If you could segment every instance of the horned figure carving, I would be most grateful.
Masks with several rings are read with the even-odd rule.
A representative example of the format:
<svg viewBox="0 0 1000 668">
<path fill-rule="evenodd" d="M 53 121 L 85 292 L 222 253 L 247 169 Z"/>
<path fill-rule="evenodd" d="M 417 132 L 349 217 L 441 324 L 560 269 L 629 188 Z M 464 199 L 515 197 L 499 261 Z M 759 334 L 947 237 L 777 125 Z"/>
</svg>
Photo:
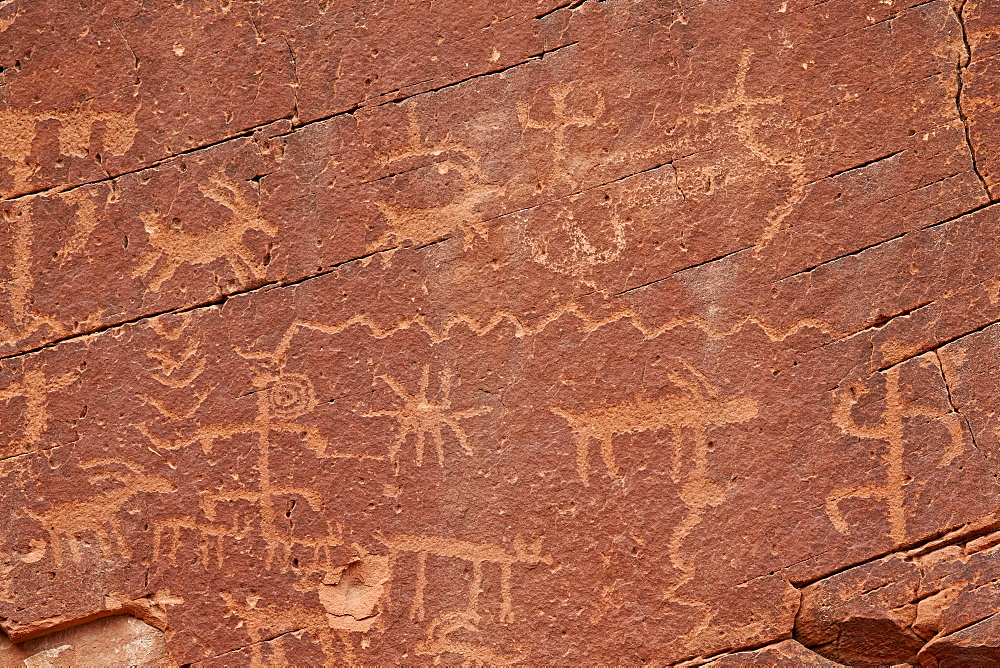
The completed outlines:
<svg viewBox="0 0 1000 668">
<path fill-rule="evenodd" d="M 675 446 L 672 473 L 676 482 L 682 466 L 682 445 L 686 430 L 692 435 L 696 443 L 695 461 L 700 461 L 705 434 L 709 427 L 749 421 L 758 415 L 757 401 L 747 397 L 720 399 L 717 392 L 700 372 L 685 363 L 694 380 L 677 373 L 670 374 L 669 379 L 684 392 L 678 395 L 654 399 L 650 399 L 637 394 L 633 399 L 613 406 L 599 407 L 576 413 L 558 406 L 551 407 L 551 411 L 569 422 L 577 447 L 577 470 L 584 485 L 589 485 L 589 444 L 592 439 L 598 441 L 608 477 L 617 477 L 618 471 L 613 442 L 614 436 L 670 430 Z"/>
<path fill-rule="evenodd" d="M 669 430 L 674 444 L 671 476 L 684 509 L 682 516 L 672 531 L 667 547 L 668 557 L 677 574 L 675 581 L 664 592 L 664 599 L 697 610 L 700 619 L 689 635 L 696 636 L 709 627 L 714 612 L 706 603 L 680 595 L 681 588 L 696 577 L 697 558 L 684 554 L 683 544 L 694 528 L 701 522 L 709 508 L 719 506 L 725 500 L 726 492 L 708 473 L 709 444 L 708 433 L 710 428 L 730 424 L 745 423 L 757 417 L 759 410 L 755 399 L 739 396 L 723 400 L 702 373 L 683 361 L 690 377 L 677 372 L 667 375 L 671 382 L 682 391 L 679 395 L 650 399 L 637 394 L 634 399 L 609 407 L 600 407 L 577 413 L 556 406 L 550 409 L 569 422 L 577 443 L 577 467 L 582 480 L 587 486 L 589 467 L 589 444 L 592 439 L 599 441 L 607 476 L 616 478 L 618 474 L 613 439 L 619 435 Z M 685 458 L 685 436 L 689 436 L 694 446 Z"/>
</svg>

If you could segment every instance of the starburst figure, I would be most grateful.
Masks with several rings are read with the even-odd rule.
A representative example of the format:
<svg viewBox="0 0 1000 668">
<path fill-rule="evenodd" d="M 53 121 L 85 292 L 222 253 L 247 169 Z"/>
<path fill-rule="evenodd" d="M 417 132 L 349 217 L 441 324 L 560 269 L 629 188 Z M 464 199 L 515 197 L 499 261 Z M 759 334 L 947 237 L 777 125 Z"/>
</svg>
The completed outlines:
<svg viewBox="0 0 1000 668">
<path fill-rule="evenodd" d="M 449 427 L 468 456 L 474 454 L 468 436 L 459 421 L 491 412 L 493 407 L 483 406 L 461 410 L 451 410 L 452 372 L 446 369 L 440 373 L 440 391 L 436 400 L 427 397 L 430 376 L 429 365 L 424 365 L 417 392 L 411 393 L 395 379 L 387 375 L 378 376 L 393 392 L 403 402 L 403 406 L 397 409 L 377 411 L 363 415 L 367 417 L 390 417 L 397 421 L 399 429 L 398 435 L 390 448 L 390 458 L 398 470 L 398 453 L 410 434 L 415 435 L 416 466 L 422 466 L 424 447 L 428 436 L 433 440 L 440 466 L 444 466 L 444 429 Z"/>
</svg>

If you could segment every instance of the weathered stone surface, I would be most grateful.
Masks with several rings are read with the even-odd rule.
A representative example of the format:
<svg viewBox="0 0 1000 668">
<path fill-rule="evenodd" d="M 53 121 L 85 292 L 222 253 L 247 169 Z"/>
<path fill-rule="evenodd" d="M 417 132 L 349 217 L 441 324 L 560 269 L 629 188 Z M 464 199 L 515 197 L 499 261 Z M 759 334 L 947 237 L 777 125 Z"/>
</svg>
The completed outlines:
<svg viewBox="0 0 1000 668">
<path fill-rule="evenodd" d="M 1000 78 L 1000 36 L 1000 13 L 995 4 L 984 0 L 966 0 L 957 5 L 956 15 L 962 19 L 962 25 L 965 55 L 959 64 L 959 79 L 962 84 L 958 101 L 967 125 L 967 132 L 978 172 L 992 195 L 996 197 L 1000 183 L 1000 156 L 997 152 L 996 143 L 1000 135 L 1000 123 L 997 118 L 996 100 Z"/>
<path fill-rule="evenodd" d="M 802 604 L 795 623 L 795 639 L 824 655 L 851 666 L 873 666 L 905 663 L 912 665 L 987 665 L 996 660 L 998 648 L 994 616 L 1000 608 L 1000 535 L 980 529 L 957 534 L 918 548 L 859 565 L 805 587 L 802 591 Z"/>
<path fill-rule="evenodd" d="M 998 21 L 987 1 L 756 0 L 738 3 L 577 2 L 393 3 L 182 1 L 64 7 L 56 2 L 0 5 L 0 314 L 0 512 L 12 529 L 0 535 L 0 627 L 18 642 L 105 615 L 132 614 L 163 628 L 171 662 L 204 666 L 351 663 L 873 665 L 988 660 L 995 645 L 998 438 L 996 399 L 1000 273 L 991 84 Z"/>
<path fill-rule="evenodd" d="M 996 473 L 1000 474 L 1000 417 L 997 409 L 989 400 L 989 388 L 995 388 L 1000 380 L 1000 371 L 995 363 L 1000 347 L 1000 326 L 991 325 L 943 347 L 939 352 L 943 368 L 947 376 L 951 398 L 956 408 L 966 421 L 977 446 Z M 1000 298 L 1000 283 L 989 283 L 990 294 Z"/>
<path fill-rule="evenodd" d="M 796 637 L 810 647 L 847 665 L 889 665 L 912 662 L 925 642 L 911 630 L 917 615 L 917 591 L 920 581 L 920 572 L 916 565 L 894 556 L 846 571 L 804 589 L 802 609 L 796 621 Z"/>
<path fill-rule="evenodd" d="M 842 665 L 831 661 L 816 653 L 811 651 L 794 640 L 786 640 L 779 643 L 759 649 L 733 653 L 710 662 L 704 665 L 722 668 L 734 668 L 762 666 L 789 668 L 794 668 L 806 666 L 814 666 L 826 668 L 831 668 Z"/>
<path fill-rule="evenodd" d="M 934 640 L 926 646 L 919 657 L 922 666 L 961 666 L 992 665 L 1000 662 L 1000 625 L 994 615 L 982 621 L 953 633 Z"/>
<path fill-rule="evenodd" d="M 5 666 L 31 668 L 47 668 L 55 666 L 97 666 L 120 667 L 133 666 L 164 667 L 173 665 L 167 651 L 163 632 L 155 627 L 128 615 L 118 615 L 99 619 L 17 644 L 11 643 L 6 637 L 0 636 L 0 663 Z"/>
</svg>

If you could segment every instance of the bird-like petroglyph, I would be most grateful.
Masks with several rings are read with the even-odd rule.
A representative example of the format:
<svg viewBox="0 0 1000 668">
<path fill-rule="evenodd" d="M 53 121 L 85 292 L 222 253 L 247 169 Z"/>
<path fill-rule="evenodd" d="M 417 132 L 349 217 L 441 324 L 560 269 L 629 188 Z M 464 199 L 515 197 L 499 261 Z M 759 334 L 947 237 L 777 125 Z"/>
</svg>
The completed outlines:
<svg viewBox="0 0 1000 668">
<path fill-rule="evenodd" d="M 459 190 L 452 200 L 435 206 L 419 207 L 403 205 L 385 200 L 377 200 L 375 204 L 382 215 L 387 229 L 367 245 L 369 252 L 406 244 L 423 245 L 446 238 L 457 230 L 463 233 L 464 243 L 468 247 L 477 235 L 486 238 L 487 232 L 481 207 L 503 194 L 504 186 L 491 181 L 482 169 L 480 156 L 468 146 L 454 142 L 436 142 L 429 145 L 422 139 L 420 126 L 411 109 L 408 118 L 408 143 L 406 149 L 394 152 L 384 158 L 383 163 L 389 168 L 406 160 L 421 158 L 433 160 L 433 167 L 441 176 L 456 176 L 460 183 Z"/>
<path fill-rule="evenodd" d="M 875 665 L 973 663 L 997 652 L 1000 602 L 1000 480 L 998 476 L 1000 277 L 998 170 L 996 12 L 988 0 L 659 2 L 648 0 L 492 2 L 0 2 L 0 518 L 0 665 L 18 663 L 17 646 L 105 615 L 133 614 L 161 628 L 167 665 L 735 665 L 747 660 Z M 126 648 L 109 646 L 91 664 L 121 665 Z M 84 656 L 55 644 L 33 662 Z"/>
</svg>

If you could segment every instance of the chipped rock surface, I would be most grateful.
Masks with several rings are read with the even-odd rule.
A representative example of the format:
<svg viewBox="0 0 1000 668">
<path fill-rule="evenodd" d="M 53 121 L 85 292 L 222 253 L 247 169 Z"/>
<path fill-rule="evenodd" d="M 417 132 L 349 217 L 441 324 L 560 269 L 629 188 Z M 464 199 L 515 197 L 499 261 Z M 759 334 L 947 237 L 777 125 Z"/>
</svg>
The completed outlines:
<svg viewBox="0 0 1000 668">
<path fill-rule="evenodd" d="M 990 0 L 760 0 L 704 2 L 514 0 L 423 3 L 263 0 L 61 2 L 0 0 L 0 513 L 8 525 L 0 537 L 0 663 L 18 665 L 626 664 L 752 666 L 992 665 L 1000 661 L 1000 364 L 1000 115 L 1000 9 Z"/>
<path fill-rule="evenodd" d="M 821 668 L 830 668 L 841 665 L 827 659 L 803 646 L 794 640 L 789 639 L 754 650 L 748 650 L 725 655 L 704 665 L 720 668 L 765 667 L 796 668 L 803 666 L 813 666 Z"/>
<path fill-rule="evenodd" d="M 128 666 L 163 667 L 172 665 L 161 630 L 127 614 L 101 618 L 14 645 L 8 638 L 0 636 L 0 663 L 6 667 L 47 668 L 58 666 Z"/>
</svg>

